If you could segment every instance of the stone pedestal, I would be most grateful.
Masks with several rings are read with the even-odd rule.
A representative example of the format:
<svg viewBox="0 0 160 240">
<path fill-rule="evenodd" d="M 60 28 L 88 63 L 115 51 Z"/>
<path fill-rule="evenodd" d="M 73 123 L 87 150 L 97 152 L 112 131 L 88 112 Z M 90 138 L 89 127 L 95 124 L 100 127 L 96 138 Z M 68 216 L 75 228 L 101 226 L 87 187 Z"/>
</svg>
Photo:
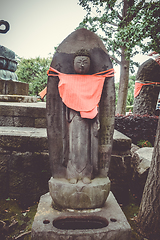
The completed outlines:
<svg viewBox="0 0 160 240">
<path fill-rule="evenodd" d="M 55 209 L 52 205 L 52 199 L 49 193 L 42 196 L 40 200 L 35 218 L 33 223 L 31 237 L 32 240 L 56 240 L 69 240 L 107 240 L 130 240 L 131 229 L 128 223 L 126 218 L 114 197 L 111 191 L 103 207 L 94 209 L 82 210 L 72 210 L 74 209 L 59 210 Z"/>
<path fill-rule="evenodd" d="M 32 96 L 16 95 L 0 95 L 0 102 L 14 102 L 29 103 L 37 103 L 37 98 L 36 96 Z"/>
<path fill-rule="evenodd" d="M 51 178 L 49 182 L 49 190 L 52 198 L 56 206 L 57 206 L 64 209 L 68 208 L 75 209 L 85 209 L 98 208 L 103 206 L 108 196 L 110 189 L 110 182 L 109 178 L 96 178 L 92 180 L 90 184 L 85 184 L 81 181 L 77 181 L 79 182 L 77 184 L 73 184 L 69 183 L 67 179 L 56 179 L 52 177 Z"/>
<path fill-rule="evenodd" d="M 0 94 L 5 95 L 26 95 L 26 96 L 28 95 L 29 85 L 30 84 L 16 81 L 8 80 L 4 80 L 0 79 Z"/>
</svg>

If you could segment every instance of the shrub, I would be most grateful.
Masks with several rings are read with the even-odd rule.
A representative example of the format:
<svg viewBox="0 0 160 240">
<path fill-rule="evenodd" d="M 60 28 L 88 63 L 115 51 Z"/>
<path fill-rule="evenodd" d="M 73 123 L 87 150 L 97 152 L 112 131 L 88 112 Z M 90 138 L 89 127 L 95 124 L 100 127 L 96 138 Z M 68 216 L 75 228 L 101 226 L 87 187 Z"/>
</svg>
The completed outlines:
<svg viewBox="0 0 160 240">
<path fill-rule="evenodd" d="M 142 148 L 143 147 L 152 147 L 152 144 L 147 140 L 148 141 L 144 140 L 141 140 L 137 142 L 137 145 Z"/>
</svg>

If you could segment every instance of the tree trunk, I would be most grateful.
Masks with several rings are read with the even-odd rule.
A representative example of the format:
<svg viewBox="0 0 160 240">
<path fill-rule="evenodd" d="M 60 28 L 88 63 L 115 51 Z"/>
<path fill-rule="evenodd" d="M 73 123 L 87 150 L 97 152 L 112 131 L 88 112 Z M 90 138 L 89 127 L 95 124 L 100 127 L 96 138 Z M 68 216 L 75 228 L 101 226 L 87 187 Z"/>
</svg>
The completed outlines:
<svg viewBox="0 0 160 240">
<path fill-rule="evenodd" d="M 159 119 L 157 131 L 152 160 L 147 180 L 145 185 L 143 194 L 142 198 L 138 215 L 138 221 L 140 232 L 150 240 L 159 240 L 160 238 L 160 117 Z"/>
<path fill-rule="evenodd" d="M 128 89 L 129 73 L 129 69 L 130 61 L 128 60 L 126 60 L 125 51 L 125 47 L 122 47 L 121 60 L 120 77 L 119 87 L 118 98 L 117 105 L 116 114 L 121 114 L 125 115 L 126 111 L 126 105 Z"/>
<path fill-rule="evenodd" d="M 121 48 L 121 60 L 120 75 L 119 90 L 118 94 L 118 98 L 117 105 L 116 114 L 121 114 L 125 115 L 126 111 L 126 105 L 128 89 L 129 75 L 129 69 L 130 61 L 126 59 L 126 55 L 125 52 L 126 48 L 127 47 L 123 46 Z M 123 5 L 122 16 L 124 20 L 127 15 L 127 11 L 129 7 L 129 3 L 128 0 L 123 0 Z M 126 23 L 127 25 L 127 22 Z"/>
</svg>

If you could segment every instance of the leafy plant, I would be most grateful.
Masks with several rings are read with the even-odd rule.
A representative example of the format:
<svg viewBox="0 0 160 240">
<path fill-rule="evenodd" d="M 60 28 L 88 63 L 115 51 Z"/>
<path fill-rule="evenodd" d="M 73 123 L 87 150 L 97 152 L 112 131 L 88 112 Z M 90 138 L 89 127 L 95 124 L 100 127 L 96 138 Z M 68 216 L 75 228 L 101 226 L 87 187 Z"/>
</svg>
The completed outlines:
<svg viewBox="0 0 160 240">
<path fill-rule="evenodd" d="M 47 71 L 49 68 L 51 62 L 51 58 L 44 58 L 36 57 L 38 58 L 34 58 L 28 59 L 20 58 L 18 61 L 18 67 L 16 72 L 19 81 L 24 82 L 29 84 L 29 95 L 36 95 L 46 87 L 47 81 Z"/>
<path fill-rule="evenodd" d="M 142 148 L 143 147 L 152 147 L 152 144 L 147 140 L 141 140 L 137 142 L 137 145 Z"/>
</svg>

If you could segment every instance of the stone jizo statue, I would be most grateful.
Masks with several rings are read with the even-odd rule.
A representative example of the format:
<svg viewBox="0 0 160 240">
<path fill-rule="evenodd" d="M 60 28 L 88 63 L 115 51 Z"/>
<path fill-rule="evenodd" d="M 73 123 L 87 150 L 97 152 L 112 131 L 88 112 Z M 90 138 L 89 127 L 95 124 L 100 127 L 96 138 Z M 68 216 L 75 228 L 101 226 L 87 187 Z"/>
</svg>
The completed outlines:
<svg viewBox="0 0 160 240">
<path fill-rule="evenodd" d="M 46 105 L 47 111 L 47 129 L 49 149 L 49 154 L 52 176 L 49 185 L 50 192 L 54 202 L 59 206 L 71 208 L 91 208 L 101 206 L 104 202 L 109 192 L 109 180 L 107 177 L 109 166 L 113 139 L 115 106 L 114 102 L 115 98 L 113 72 L 112 64 L 106 50 L 101 40 L 93 33 L 85 29 L 78 29 L 70 35 L 61 43 L 53 57 L 50 68 L 48 71 L 47 96 L 47 101 Z M 99 198 L 95 197 L 99 194 Z"/>
<path fill-rule="evenodd" d="M 90 182 L 92 175 L 93 169 L 94 167 L 94 171 L 98 171 L 98 134 L 99 122 L 97 116 L 93 120 L 81 117 L 79 113 L 71 109 L 68 109 L 68 119 L 67 119 L 69 127 L 69 160 L 67 166 L 67 177 L 70 183 L 77 183 L 77 181 L 81 179 L 85 184 Z M 90 67 L 90 58 L 88 57 L 89 53 L 85 57 L 85 51 L 81 51 L 74 59 L 74 69 L 77 74 L 88 74 Z"/>
</svg>

